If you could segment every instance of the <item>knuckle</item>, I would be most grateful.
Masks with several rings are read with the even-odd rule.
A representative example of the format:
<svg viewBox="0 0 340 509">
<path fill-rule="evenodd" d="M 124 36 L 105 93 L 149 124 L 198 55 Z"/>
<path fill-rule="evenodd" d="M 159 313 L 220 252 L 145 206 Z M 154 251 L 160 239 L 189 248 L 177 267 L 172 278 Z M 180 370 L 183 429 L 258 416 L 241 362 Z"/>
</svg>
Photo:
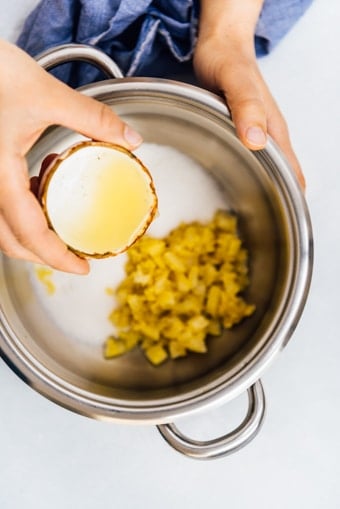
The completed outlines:
<svg viewBox="0 0 340 509">
<path fill-rule="evenodd" d="M 20 247 L 16 247 L 14 243 L 10 242 L 2 241 L 0 245 L 0 249 L 3 254 L 9 258 L 18 259 L 22 258 L 22 251 Z"/>
<path fill-rule="evenodd" d="M 246 97 L 234 98 L 234 99 L 233 103 L 235 108 L 241 109 L 245 111 L 246 110 L 256 110 L 263 109 L 263 104 L 262 99 L 256 96 L 250 96 Z"/>
<path fill-rule="evenodd" d="M 49 229 L 46 227 L 38 227 L 34 225 L 27 224 L 23 225 L 20 224 L 13 232 L 14 236 L 19 245 L 26 250 L 34 252 L 36 251 L 36 247 L 42 244 L 45 244 Z"/>
<path fill-rule="evenodd" d="M 116 131 L 122 129 L 123 122 L 118 117 L 108 105 L 102 103 L 100 106 L 99 111 L 99 121 L 101 125 L 104 129 L 112 130 L 112 129 Z"/>
</svg>

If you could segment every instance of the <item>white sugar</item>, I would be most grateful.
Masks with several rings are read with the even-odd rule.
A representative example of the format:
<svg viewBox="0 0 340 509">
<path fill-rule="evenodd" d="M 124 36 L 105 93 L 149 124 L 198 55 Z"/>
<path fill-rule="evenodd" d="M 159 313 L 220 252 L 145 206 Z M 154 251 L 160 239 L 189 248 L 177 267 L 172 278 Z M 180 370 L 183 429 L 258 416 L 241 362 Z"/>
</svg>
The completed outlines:
<svg viewBox="0 0 340 509">
<path fill-rule="evenodd" d="M 209 221 L 217 208 L 225 208 L 226 204 L 216 181 L 197 163 L 190 158 L 174 148 L 152 144 L 144 144 L 135 152 L 148 168 L 153 176 L 159 201 L 159 215 L 149 228 L 148 233 L 154 236 L 164 236 L 182 221 L 188 222 L 196 220 L 203 221 Z"/>
<path fill-rule="evenodd" d="M 124 277 L 124 265 L 127 255 L 120 255 L 116 257 L 102 260 L 91 260 L 91 273 L 85 277 L 54 271 L 51 278 L 56 288 L 54 295 L 49 295 L 31 267 L 31 279 L 34 290 L 44 309 L 66 334 L 83 342 L 102 344 L 106 337 L 113 332 L 113 327 L 107 318 L 114 305 L 114 298 L 106 293 L 106 288 L 115 288 Z M 209 221 L 217 208 L 226 208 L 226 202 L 218 185 L 200 165 L 185 155 L 171 147 L 145 143 L 135 153 L 149 169 L 153 177 L 159 201 L 159 214 L 148 230 L 148 234 L 159 237 L 164 236 L 182 221 L 189 222 L 194 220 Z"/>
</svg>

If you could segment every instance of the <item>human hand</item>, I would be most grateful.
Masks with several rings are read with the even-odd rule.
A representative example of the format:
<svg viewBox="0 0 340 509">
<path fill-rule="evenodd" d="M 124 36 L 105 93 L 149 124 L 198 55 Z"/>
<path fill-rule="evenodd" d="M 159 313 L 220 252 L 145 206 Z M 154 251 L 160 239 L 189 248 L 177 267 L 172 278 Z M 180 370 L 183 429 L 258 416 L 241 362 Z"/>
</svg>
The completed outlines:
<svg viewBox="0 0 340 509">
<path fill-rule="evenodd" d="M 254 31 L 263 0 L 215 0 L 213 4 L 207 0 L 201 0 L 201 13 L 198 38 L 194 56 L 194 66 L 198 79 L 207 88 L 223 94 L 228 106 L 240 140 L 250 149 L 257 150 L 265 148 L 268 133 L 281 149 L 296 174 L 301 186 L 306 187 L 300 165 L 292 147 L 286 122 L 268 87 L 263 78 L 257 64 L 254 46 Z"/>
<path fill-rule="evenodd" d="M 107 106 L 70 88 L 45 71 L 27 54 L 12 44 L 0 40 L 0 118 L 0 248 L 7 256 L 45 264 L 63 271 L 84 274 L 90 270 L 88 262 L 72 253 L 49 227 L 41 207 L 30 187 L 30 181 L 25 155 L 49 125 L 60 125 L 76 131 L 90 138 L 119 144 L 131 150 L 137 147 L 142 141 L 140 136 L 128 126 Z"/>
</svg>

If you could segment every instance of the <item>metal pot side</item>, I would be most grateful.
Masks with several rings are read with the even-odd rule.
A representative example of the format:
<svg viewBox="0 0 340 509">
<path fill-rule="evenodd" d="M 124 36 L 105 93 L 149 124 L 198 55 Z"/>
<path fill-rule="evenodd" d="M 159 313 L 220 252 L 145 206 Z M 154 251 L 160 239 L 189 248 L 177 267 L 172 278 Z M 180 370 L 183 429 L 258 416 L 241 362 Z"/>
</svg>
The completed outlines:
<svg viewBox="0 0 340 509">
<path fill-rule="evenodd" d="M 104 359 L 98 347 L 76 344 L 43 315 L 31 288 L 24 265 L 20 262 L 3 257 L 0 262 L 1 305 L 0 316 L 2 337 L 0 343 L 3 357 L 22 378 L 45 396 L 74 411 L 97 418 L 146 423 L 167 423 L 178 417 L 222 403 L 243 392 L 259 379 L 265 369 L 289 340 L 302 312 L 308 293 L 312 270 L 312 230 L 305 198 L 288 164 L 273 142 L 269 141 L 265 150 L 252 153 L 239 142 L 225 105 L 217 96 L 193 86 L 165 80 L 130 78 L 103 81 L 83 88 L 83 92 L 107 104 L 139 131 L 147 142 L 171 145 L 199 162 L 218 182 L 225 196 L 226 207 L 235 211 L 239 218 L 241 235 L 250 254 L 251 283 L 246 297 L 257 305 L 255 314 L 238 326 L 212 341 L 207 356 L 192 355 L 177 362 L 167 363 L 155 369 L 143 360 L 139 351 L 118 359 L 114 367 Z M 29 167 L 34 167 L 47 154 L 68 146 L 74 141 L 74 133 L 57 126 L 48 130 L 28 154 Z"/>
</svg>

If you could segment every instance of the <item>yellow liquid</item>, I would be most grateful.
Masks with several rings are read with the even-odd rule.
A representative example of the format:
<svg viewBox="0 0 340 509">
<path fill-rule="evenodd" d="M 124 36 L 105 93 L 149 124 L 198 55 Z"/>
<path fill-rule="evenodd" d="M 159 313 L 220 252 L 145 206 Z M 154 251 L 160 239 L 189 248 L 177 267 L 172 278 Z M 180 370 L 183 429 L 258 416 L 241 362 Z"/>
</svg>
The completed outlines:
<svg viewBox="0 0 340 509">
<path fill-rule="evenodd" d="M 52 280 L 53 272 L 53 270 L 47 267 L 43 266 L 36 266 L 35 269 L 36 274 L 38 279 L 44 286 L 46 290 L 47 294 L 51 295 L 54 294 L 56 289 L 54 284 Z"/>
<path fill-rule="evenodd" d="M 77 174 L 71 183 L 70 173 L 64 172 L 64 177 L 62 193 L 63 199 L 58 200 L 58 216 L 53 224 L 56 231 L 66 244 L 79 251 L 91 254 L 96 253 L 101 254 L 109 252 L 113 253 L 122 250 L 132 242 L 135 236 L 143 232 L 147 220 L 155 200 L 155 195 L 152 189 L 149 175 L 140 167 L 139 163 L 124 153 L 114 152 L 87 161 L 83 168 L 77 170 Z"/>
</svg>

